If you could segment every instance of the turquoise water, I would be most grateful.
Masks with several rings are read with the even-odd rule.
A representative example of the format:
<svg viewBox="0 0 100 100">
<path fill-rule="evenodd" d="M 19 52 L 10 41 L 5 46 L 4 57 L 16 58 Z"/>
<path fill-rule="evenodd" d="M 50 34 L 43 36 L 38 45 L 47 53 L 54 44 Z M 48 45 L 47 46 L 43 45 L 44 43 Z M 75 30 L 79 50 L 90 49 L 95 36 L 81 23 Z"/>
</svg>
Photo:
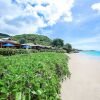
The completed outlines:
<svg viewBox="0 0 100 100">
<path fill-rule="evenodd" d="M 86 54 L 92 56 L 96 56 L 100 57 L 100 51 L 82 51 L 79 53 Z"/>
</svg>

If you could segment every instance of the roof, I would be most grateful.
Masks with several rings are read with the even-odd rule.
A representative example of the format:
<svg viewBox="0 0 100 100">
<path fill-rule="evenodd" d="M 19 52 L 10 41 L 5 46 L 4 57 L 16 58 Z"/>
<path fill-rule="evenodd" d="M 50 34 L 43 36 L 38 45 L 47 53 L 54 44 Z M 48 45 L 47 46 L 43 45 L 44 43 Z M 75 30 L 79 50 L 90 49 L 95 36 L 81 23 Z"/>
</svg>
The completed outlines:
<svg viewBox="0 0 100 100">
<path fill-rule="evenodd" d="M 9 37 L 5 38 L 2 38 L 2 40 L 9 40 L 11 38 Z"/>
<path fill-rule="evenodd" d="M 32 43 L 27 43 L 25 44 L 20 44 L 23 45 L 34 46 L 36 45 Z"/>
<path fill-rule="evenodd" d="M 0 42 L 4 42 L 6 43 L 9 42 L 7 43 L 19 44 L 18 42 L 13 40 L 8 40 L 11 38 L 9 37 L 7 38 L 2 38 L 1 37 Z"/>
<path fill-rule="evenodd" d="M 17 41 L 11 40 L 7 40 L 3 42 L 11 42 L 9 43 L 19 44 Z"/>
<path fill-rule="evenodd" d="M 32 43 L 25 43 L 27 44 L 22 44 L 20 45 L 25 46 L 38 47 L 47 48 L 51 48 L 51 46 L 47 46 L 36 44 L 36 45 Z"/>
<path fill-rule="evenodd" d="M 34 45 L 37 46 L 42 47 L 46 47 L 46 46 L 38 44 Z"/>
</svg>

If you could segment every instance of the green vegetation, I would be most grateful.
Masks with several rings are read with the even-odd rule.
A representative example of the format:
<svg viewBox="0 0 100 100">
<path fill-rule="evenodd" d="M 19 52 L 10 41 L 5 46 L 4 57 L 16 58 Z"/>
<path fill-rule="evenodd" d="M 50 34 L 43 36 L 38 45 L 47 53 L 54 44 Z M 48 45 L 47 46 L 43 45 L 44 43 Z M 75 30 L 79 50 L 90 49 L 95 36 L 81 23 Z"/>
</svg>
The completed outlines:
<svg viewBox="0 0 100 100">
<path fill-rule="evenodd" d="M 21 44 L 25 44 L 26 42 L 27 41 L 23 38 L 19 40 L 20 45 Z"/>
<path fill-rule="evenodd" d="M 9 56 L 19 54 L 27 54 L 41 52 L 53 52 L 62 53 L 66 53 L 66 51 L 62 49 L 42 49 L 38 50 L 34 49 L 19 49 L 5 48 L 0 48 L 0 55 L 7 56 Z"/>
<path fill-rule="evenodd" d="M 43 53 L 38 53 L 21 55 L 9 56 L 11 57 L 1 56 L 0 59 L 0 100 L 61 100 L 59 95 L 60 93 L 60 83 L 66 76 L 66 74 L 69 78 L 70 74 L 67 63 L 68 62 L 68 58 L 65 54 L 59 53 L 49 53 L 41 52 Z"/>
<path fill-rule="evenodd" d="M 73 52 L 71 51 L 73 50 L 71 44 L 68 43 L 64 45 L 63 49 L 66 50 L 67 53 Z"/>
<path fill-rule="evenodd" d="M 64 43 L 65 42 L 61 39 L 54 39 L 52 42 L 52 46 L 60 48 L 61 47 L 63 47 Z"/>
<path fill-rule="evenodd" d="M 8 34 L 0 33 L 0 38 L 3 38 L 10 37 Z"/>
<path fill-rule="evenodd" d="M 12 36 L 11 38 L 16 41 L 20 43 L 20 44 L 31 43 L 42 45 L 50 47 L 50 48 L 29 49 L 25 49 L 5 48 L 0 48 L 0 100 L 61 100 L 60 95 L 60 90 L 61 86 L 60 83 L 67 77 L 65 76 L 70 77 L 70 73 L 68 67 L 68 56 L 63 53 L 69 52 L 68 53 L 72 51 L 73 50 L 71 45 L 69 44 L 64 45 L 64 41 L 61 39 L 56 39 L 52 40 L 50 39 L 46 36 L 34 34 L 24 34 L 20 35 Z M 9 35 L 1 34 L 0 33 L 0 38 L 9 37 Z"/>
<path fill-rule="evenodd" d="M 0 48 L 0 55 L 7 56 L 9 56 L 19 54 L 28 54 L 29 52 L 27 50 L 23 49 L 18 49 L 6 48 Z"/>
<path fill-rule="evenodd" d="M 19 42 L 23 42 L 24 40 L 24 43 L 31 43 L 43 45 L 48 45 L 46 46 L 51 45 L 52 40 L 50 39 L 46 36 L 34 34 L 23 34 L 21 35 L 16 35 L 12 37 L 13 39 Z"/>
</svg>

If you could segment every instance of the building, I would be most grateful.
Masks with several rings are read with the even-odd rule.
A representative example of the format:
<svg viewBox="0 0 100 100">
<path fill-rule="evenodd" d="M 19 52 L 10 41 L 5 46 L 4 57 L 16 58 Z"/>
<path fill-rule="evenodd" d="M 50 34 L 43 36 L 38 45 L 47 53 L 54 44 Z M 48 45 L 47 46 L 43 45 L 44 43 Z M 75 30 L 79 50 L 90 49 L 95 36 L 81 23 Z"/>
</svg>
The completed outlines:
<svg viewBox="0 0 100 100">
<path fill-rule="evenodd" d="M 0 48 L 4 48 L 8 47 L 12 48 L 10 47 L 15 48 L 20 48 L 21 45 L 16 41 L 15 41 L 9 37 L 10 38 L 4 38 L 0 39 Z"/>
<path fill-rule="evenodd" d="M 53 47 L 41 45 L 37 44 L 36 45 L 32 43 L 21 44 L 16 41 L 15 41 L 10 37 L 8 38 L 4 38 L 0 39 L 0 48 L 7 48 L 7 47 L 11 48 L 15 48 L 19 49 L 17 48 L 30 49 L 35 49 L 39 50 L 44 49 L 51 49 Z"/>
<path fill-rule="evenodd" d="M 27 43 L 25 44 L 21 44 L 21 48 L 28 49 L 26 48 L 33 49 L 38 49 L 36 50 L 45 49 L 51 49 L 51 47 L 49 46 L 45 46 L 37 44 L 38 45 L 36 45 L 32 43 Z"/>
</svg>

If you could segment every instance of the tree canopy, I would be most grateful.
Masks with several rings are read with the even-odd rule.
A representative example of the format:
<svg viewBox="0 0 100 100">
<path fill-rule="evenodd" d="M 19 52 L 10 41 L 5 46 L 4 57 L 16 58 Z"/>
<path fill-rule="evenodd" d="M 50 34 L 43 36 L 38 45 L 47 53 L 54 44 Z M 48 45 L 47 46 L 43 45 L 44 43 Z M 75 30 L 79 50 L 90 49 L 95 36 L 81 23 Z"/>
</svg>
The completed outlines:
<svg viewBox="0 0 100 100">
<path fill-rule="evenodd" d="M 63 47 L 64 43 L 65 42 L 61 39 L 54 39 L 52 43 L 52 46 L 57 47 Z"/>
<path fill-rule="evenodd" d="M 43 45 L 47 45 L 47 46 L 51 45 L 52 41 L 51 39 L 46 36 L 35 34 L 23 34 L 21 35 L 17 35 L 13 36 L 13 40 L 17 41 L 22 43 L 24 38 L 25 43 L 31 43 Z"/>
<path fill-rule="evenodd" d="M 8 34 L 0 33 L 0 38 L 5 38 L 10 37 Z"/>
<path fill-rule="evenodd" d="M 64 45 L 63 49 L 65 49 L 68 53 L 72 51 L 72 45 L 68 43 Z"/>
<path fill-rule="evenodd" d="M 21 44 L 25 44 L 26 42 L 24 38 L 23 38 L 19 40 L 20 45 Z"/>
</svg>

